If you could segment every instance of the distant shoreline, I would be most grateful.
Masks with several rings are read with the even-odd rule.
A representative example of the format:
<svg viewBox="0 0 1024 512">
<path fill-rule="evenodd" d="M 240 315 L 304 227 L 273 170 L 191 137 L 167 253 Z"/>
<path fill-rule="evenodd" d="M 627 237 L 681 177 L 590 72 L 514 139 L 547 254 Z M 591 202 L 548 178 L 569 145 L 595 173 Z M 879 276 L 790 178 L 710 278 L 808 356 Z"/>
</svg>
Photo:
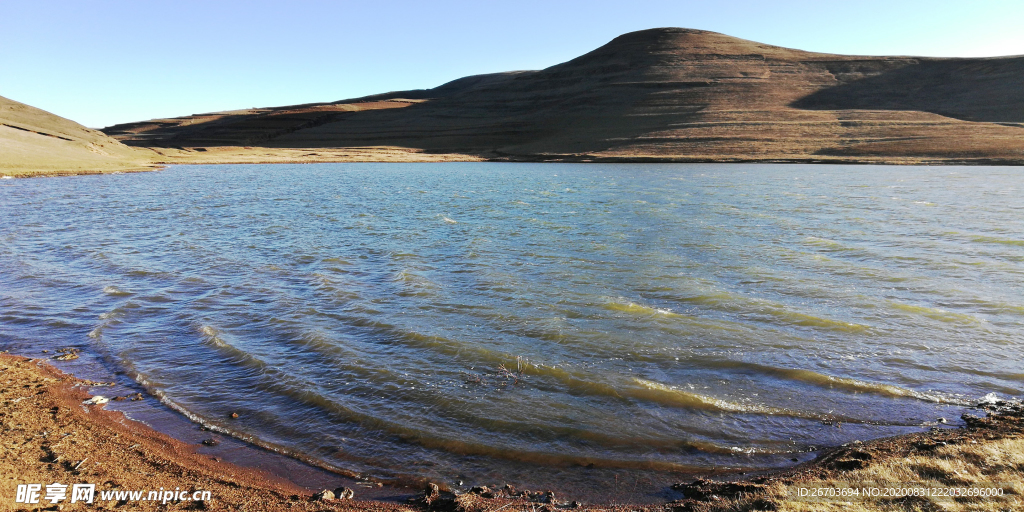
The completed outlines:
<svg viewBox="0 0 1024 512">
<path fill-rule="evenodd" d="M 164 170 L 168 165 L 246 165 L 345 163 L 436 163 L 459 162 L 642 164 L 739 164 L 862 165 L 912 166 L 1024 166 L 1024 159 L 974 158 L 970 159 L 876 158 L 753 158 L 731 157 L 712 158 L 706 157 L 659 157 L 655 156 L 605 157 L 593 155 L 568 155 L 494 156 L 487 158 L 469 155 L 444 153 L 439 154 L 425 153 L 399 148 L 302 148 L 283 150 L 256 147 L 249 149 L 229 147 L 225 148 L 147 148 L 159 154 L 152 166 L 117 169 L 74 169 L 55 171 L 51 169 L 0 169 L 0 177 L 22 178 L 51 177 L 148 172 Z M 299 158 L 295 153 L 305 153 Z"/>
<path fill-rule="evenodd" d="M 29 178 L 60 177 L 94 175 L 102 175 L 153 172 L 160 171 L 167 167 L 163 165 L 148 167 L 141 167 L 121 169 L 89 169 L 58 171 L 48 170 L 7 170 L 0 172 L 0 177 L 7 178 Z"/>
</svg>

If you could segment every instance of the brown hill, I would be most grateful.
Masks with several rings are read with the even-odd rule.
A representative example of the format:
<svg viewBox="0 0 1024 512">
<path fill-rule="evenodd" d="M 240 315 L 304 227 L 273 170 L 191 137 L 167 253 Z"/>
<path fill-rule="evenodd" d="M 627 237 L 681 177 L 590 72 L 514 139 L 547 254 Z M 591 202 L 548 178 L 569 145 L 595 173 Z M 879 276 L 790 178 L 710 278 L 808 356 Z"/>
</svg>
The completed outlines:
<svg viewBox="0 0 1024 512">
<path fill-rule="evenodd" d="M 524 160 L 739 160 L 1024 163 L 1024 57 L 974 59 L 840 56 L 786 49 L 699 30 L 664 28 L 628 33 L 583 56 L 543 70 L 466 77 L 430 90 L 406 91 L 337 102 L 206 114 L 113 126 L 103 131 L 130 145 L 164 147 L 258 146 L 264 148 L 327 148 L 389 146 L 433 153 L 460 153 L 489 158 Z"/>
<path fill-rule="evenodd" d="M 80 173 L 126 171 L 152 167 L 150 152 L 130 148 L 99 131 L 86 128 L 72 121 L 24 104 L 0 96 L 0 175 L 22 176 L 31 175 L 82 174 Z"/>
</svg>

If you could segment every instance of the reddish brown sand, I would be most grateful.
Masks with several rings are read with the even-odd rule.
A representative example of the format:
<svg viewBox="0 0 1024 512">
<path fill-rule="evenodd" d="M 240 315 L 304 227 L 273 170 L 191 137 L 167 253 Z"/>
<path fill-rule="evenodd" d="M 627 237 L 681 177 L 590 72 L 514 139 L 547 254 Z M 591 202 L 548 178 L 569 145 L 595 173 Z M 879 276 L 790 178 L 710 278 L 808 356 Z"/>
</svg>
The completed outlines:
<svg viewBox="0 0 1024 512">
<path fill-rule="evenodd" d="M 4 404 L 0 417 L 4 450 L 0 462 L 0 510 L 41 510 L 51 505 L 48 501 L 35 505 L 14 504 L 18 484 L 97 483 L 97 501 L 99 490 L 157 490 L 161 489 L 210 490 L 212 500 L 204 503 L 182 502 L 166 507 L 157 502 L 135 502 L 119 505 L 115 502 L 97 502 L 87 507 L 63 501 L 64 509 L 164 510 L 168 508 L 188 510 L 323 510 L 327 508 L 390 511 L 404 509 L 396 504 L 354 501 L 310 502 L 308 491 L 286 481 L 256 470 L 231 465 L 197 453 L 196 447 L 165 436 L 139 423 L 128 420 L 119 412 L 107 411 L 100 405 L 86 405 L 88 384 L 53 368 L 42 361 L 0 354 L 0 403 Z"/>
</svg>

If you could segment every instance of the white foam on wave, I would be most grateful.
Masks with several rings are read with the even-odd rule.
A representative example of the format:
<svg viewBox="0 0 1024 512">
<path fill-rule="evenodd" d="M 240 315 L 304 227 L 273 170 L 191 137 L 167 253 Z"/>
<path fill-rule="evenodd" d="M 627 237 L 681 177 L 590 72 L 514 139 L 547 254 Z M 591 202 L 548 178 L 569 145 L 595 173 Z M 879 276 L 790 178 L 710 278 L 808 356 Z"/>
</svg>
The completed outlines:
<svg viewBox="0 0 1024 512">
<path fill-rule="evenodd" d="M 108 285 L 102 289 L 103 293 L 111 295 L 124 295 L 128 293 L 112 285 Z"/>
<path fill-rule="evenodd" d="M 604 308 L 609 310 L 635 314 L 640 315 L 658 315 L 674 317 L 675 316 L 681 316 L 668 309 L 642 305 L 632 302 L 624 302 L 610 302 L 605 304 Z"/>
<path fill-rule="evenodd" d="M 825 416 L 810 413 L 752 403 L 748 404 L 743 404 L 683 390 L 677 387 L 639 378 L 632 378 L 633 382 L 641 386 L 623 391 L 637 398 L 646 399 L 665 404 L 681 406 L 704 410 L 727 412 L 761 414 L 820 419 Z"/>
<path fill-rule="evenodd" d="M 205 337 L 207 342 L 214 346 L 224 348 L 232 348 L 220 338 L 217 329 L 208 325 L 202 325 L 199 330 Z"/>
<path fill-rule="evenodd" d="M 1000 399 L 996 393 L 992 392 L 984 396 L 980 401 L 981 403 L 988 404 L 993 404 L 999 401 Z"/>
</svg>

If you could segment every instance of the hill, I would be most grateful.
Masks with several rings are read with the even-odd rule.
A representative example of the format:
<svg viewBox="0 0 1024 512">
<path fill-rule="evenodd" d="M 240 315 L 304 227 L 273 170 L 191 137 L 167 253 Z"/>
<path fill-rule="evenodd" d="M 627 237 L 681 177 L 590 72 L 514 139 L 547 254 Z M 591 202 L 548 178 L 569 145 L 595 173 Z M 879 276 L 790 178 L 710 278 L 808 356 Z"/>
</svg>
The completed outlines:
<svg viewBox="0 0 1024 512">
<path fill-rule="evenodd" d="M 247 146 L 272 149 L 390 147 L 425 153 L 459 153 L 488 159 L 598 161 L 838 161 L 905 163 L 1023 163 L 1024 150 L 1024 57 L 978 58 L 867 57 L 814 53 L 757 43 L 701 30 L 660 28 L 626 34 L 585 55 L 547 69 L 466 77 L 429 90 L 404 91 L 336 102 L 204 114 L 112 126 L 103 131 L 129 145 L 174 148 L 231 148 Z"/>
<path fill-rule="evenodd" d="M 86 128 L 74 122 L 47 112 L 0 96 L 0 175 L 20 176 L 74 174 L 123 171 L 153 168 L 151 157 L 152 152 L 130 148 L 99 131 Z"/>
</svg>

